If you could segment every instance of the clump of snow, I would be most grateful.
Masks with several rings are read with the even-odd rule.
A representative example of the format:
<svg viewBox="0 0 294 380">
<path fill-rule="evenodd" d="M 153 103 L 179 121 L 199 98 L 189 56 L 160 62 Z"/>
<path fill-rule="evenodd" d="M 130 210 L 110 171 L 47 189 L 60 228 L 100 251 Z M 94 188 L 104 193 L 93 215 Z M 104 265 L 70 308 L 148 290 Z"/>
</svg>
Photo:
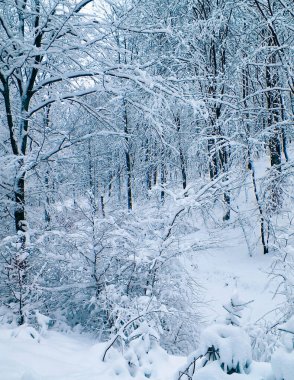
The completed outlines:
<svg viewBox="0 0 294 380">
<path fill-rule="evenodd" d="M 186 365 L 179 369 L 179 375 L 178 379 L 202 379 L 209 380 L 226 378 L 225 375 L 230 375 L 235 373 L 240 374 L 249 374 L 251 370 L 252 356 L 251 342 L 249 336 L 240 326 L 241 312 L 251 302 L 245 302 L 241 300 L 237 292 L 235 291 L 229 302 L 223 306 L 227 313 L 224 323 L 217 323 L 208 327 L 202 332 L 198 349 L 189 357 Z"/>
<path fill-rule="evenodd" d="M 162 365 L 168 364 L 169 356 L 165 350 L 159 346 L 159 333 L 150 321 L 143 320 L 135 324 L 136 328 L 133 328 L 131 332 L 125 331 L 120 332 L 107 346 L 103 358 L 107 358 L 107 362 L 113 366 L 113 371 L 115 375 L 137 377 L 141 379 L 143 378 L 160 379 L 160 374 L 158 371 L 158 362 Z M 116 348 L 114 348 L 116 341 L 122 342 Z"/>
<path fill-rule="evenodd" d="M 220 366 L 225 372 L 230 373 L 234 372 L 241 373 L 247 373 L 249 369 L 252 359 L 251 346 L 249 337 L 242 329 L 236 326 L 215 324 L 215 325 L 209 327 L 204 330 L 201 336 L 199 351 L 203 356 L 208 356 L 209 361 L 210 359 L 217 360 Z"/>
<path fill-rule="evenodd" d="M 130 374 L 133 376 L 140 375 L 144 377 L 149 378 L 153 377 L 154 373 L 153 363 L 155 359 L 159 360 L 162 362 L 166 362 L 168 358 L 167 354 L 159 345 L 159 335 L 155 329 L 148 325 L 145 320 L 138 328 L 131 333 L 128 339 L 129 341 L 128 348 L 124 356 L 128 363 Z"/>
<path fill-rule="evenodd" d="M 33 339 L 37 341 L 38 342 L 40 342 L 41 338 L 39 332 L 34 328 L 33 327 L 26 324 L 21 325 L 13 329 L 11 333 L 11 337 L 15 337 L 19 338 L 23 340 L 29 340 Z"/>
<path fill-rule="evenodd" d="M 39 328 L 40 334 L 43 335 L 45 334 L 49 327 L 51 320 L 49 317 L 42 314 L 37 310 L 36 309 L 35 314 L 36 320 Z"/>
<path fill-rule="evenodd" d="M 269 363 L 264 363 L 252 362 L 250 374 L 240 374 L 234 373 L 230 375 L 222 371 L 217 362 L 213 362 L 208 365 L 198 370 L 193 377 L 193 380 L 275 380 Z"/>
<path fill-rule="evenodd" d="M 34 374 L 30 371 L 27 371 L 22 375 L 21 380 L 37 380 L 37 379 Z"/>
<path fill-rule="evenodd" d="M 225 323 L 229 325 L 232 324 L 230 325 L 240 326 L 240 320 L 242 316 L 242 311 L 246 308 L 249 303 L 254 302 L 252 301 L 247 302 L 241 299 L 237 291 L 238 290 L 235 290 L 229 302 L 223 305 L 224 308 L 227 312 L 228 313 L 226 317 Z"/>
<path fill-rule="evenodd" d="M 248 335 L 240 327 L 232 325 L 216 324 L 205 329 L 200 336 L 200 342 L 198 350 L 193 353 L 188 359 L 186 366 L 182 366 L 179 370 L 179 375 L 177 379 L 184 380 L 192 379 L 195 380 L 216 380 L 227 379 L 227 375 L 231 375 L 235 373 L 247 375 L 251 372 L 252 356 L 250 340 Z"/>
<path fill-rule="evenodd" d="M 261 324 L 261 325 L 255 324 L 257 325 L 252 324 L 248 326 L 246 330 L 251 339 L 252 353 L 253 360 L 266 362 L 270 363 L 272 354 L 276 350 L 278 342 L 278 333 L 274 330 L 267 330 L 267 327 Z"/>
<path fill-rule="evenodd" d="M 281 325 L 279 329 L 281 330 L 282 334 L 282 347 L 278 348 L 272 356 L 271 362 L 274 374 L 275 374 L 276 380 L 293 380 L 294 376 L 294 315 L 285 324 Z"/>
<path fill-rule="evenodd" d="M 281 347 L 273 354 L 271 362 L 273 370 L 276 380 L 293 380 L 294 376 L 294 352 L 288 352 L 286 348 L 282 347 Z"/>
</svg>

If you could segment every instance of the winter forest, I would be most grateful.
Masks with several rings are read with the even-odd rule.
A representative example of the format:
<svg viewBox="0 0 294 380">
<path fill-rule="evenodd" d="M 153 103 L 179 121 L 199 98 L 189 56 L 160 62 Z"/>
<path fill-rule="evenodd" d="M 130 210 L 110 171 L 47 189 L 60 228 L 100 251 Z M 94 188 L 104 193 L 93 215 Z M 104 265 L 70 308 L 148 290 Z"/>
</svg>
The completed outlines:
<svg viewBox="0 0 294 380">
<path fill-rule="evenodd" d="M 0 0 L 0 376 L 0 380 L 294 380 L 294 141 L 294 2 L 289 0 Z"/>
</svg>

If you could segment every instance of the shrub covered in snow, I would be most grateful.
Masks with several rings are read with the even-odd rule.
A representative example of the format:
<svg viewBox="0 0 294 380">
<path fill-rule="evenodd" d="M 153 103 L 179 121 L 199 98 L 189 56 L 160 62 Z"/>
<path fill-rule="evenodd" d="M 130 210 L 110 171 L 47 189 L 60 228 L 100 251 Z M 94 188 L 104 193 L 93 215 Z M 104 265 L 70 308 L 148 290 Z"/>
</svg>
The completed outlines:
<svg viewBox="0 0 294 380">
<path fill-rule="evenodd" d="M 103 361 L 112 361 L 115 374 L 118 375 L 125 373 L 134 377 L 138 376 L 141 378 L 153 378 L 156 374 L 156 370 L 153 366 L 154 361 L 158 361 L 160 357 L 162 361 L 163 361 L 168 359 L 168 355 L 164 349 L 159 346 L 160 336 L 153 322 L 140 317 L 139 319 L 135 319 L 123 327 L 110 342 L 107 346 L 102 357 Z"/>
<path fill-rule="evenodd" d="M 223 306 L 227 313 L 223 323 L 217 323 L 206 328 L 201 335 L 198 350 L 191 355 L 188 359 L 187 365 L 180 370 L 178 379 L 192 379 L 196 380 L 200 379 L 212 379 L 210 372 L 212 368 L 217 368 L 218 373 L 230 375 L 234 373 L 241 374 L 249 374 L 252 361 L 252 352 L 250 339 L 246 332 L 240 326 L 241 312 L 249 302 L 242 301 L 236 291 L 231 298 L 229 303 Z M 212 377 L 218 379 L 221 377 Z"/>
<path fill-rule="evenodd" d="M 33 339 L 37 341 L 38 342 L 40 342 L 41 338 L 41 337 L 38 331 L 33 327 L 29 325 L 25 324 L 22 325 L 17 327 L 11 331 L 11 337 L 19 338 L 29 340 Z"/>
<path fill-rule="evenodd" d="M 209 374 L 212 366 L 213 368 L 218 367 L 218 372 L 229 375 L 234 373 L 243 374 L 248 374 L 250 371 L 250 367 L 252 360 L 251 347 L 250 340 L 247 334 L 239 327 L 231 325 L 216 324 L 205 329 L 202 333 L 200 339 L 199 349 L 188 358 L 188 364 L 180 370 L 178 378 L 182 380 L 190 379 L 193 375 L 193 380 L 198 380 L 201 373 L 207 374 L 206 378 L 201 375 L 201 379 L 210 379 Z M 199 370 L 205 366 L 205 370 Z"/>
<path fill-rule="evenodd" d="M 279 341 L 279 331 L 276 329 L 272 329 L 272 324 L 264 321 L 259 321 L 258 323 L 247 325 L 246 331 L 251 338 L 252 356 L 253 360 L 260 362 L 271 362 L 271 357 L 273 353 L 276 349 Z"/>
<path fill-rule="evenodd" d="M 228 374 L 235 373 L 247 373 L 249 369 L 252 360 L 250 340 L 246 333 L 241 328 L 230 325 L 219 325 L 215 325 L 210 327 L 203 331 L 199 348 L 199 351 L 205 359 L 204 364 L 205 365 L 210 361 L 217 361 L 222 369 Z"/>
<path fill-rule="evenodd" d="M 239 296 L 239 294 L 235 291 L 232 296 L 230 300 L 227 304 L 223 305 L 224 309 L 227 311 L 227 314 L 225 322 L 226 324 L 231 325 L 240 326 L 240 320 L 242 316 L 242 311 L 246 308 L 249 303 L 254 302 L 252 301 L 246 302 L 242 300 Z"/>
<path fill-rule="evenodd" d="M 282 335 L 282 346 L 276 350 L 272 357 L 271 361 L 274 374 L 277 380 L 293 380 L 294 376 L 294 316 L 292 316 L 287 323 L 283 324 L 280 328 Z"/>
<path fill-rule="evenodd" d="M 144 321 L 128 338 L 127 351 L 125 352 L 124 357 L 127 361 L 130 374 L 134 376 L 139 373 L 145 377 L 150 378 L 153 372 L 152 365 L 155 357 L 159 355 L 160 356 L 166 357 L 167 353 L 159 346 L 159 336 L 156 330 L 150 326 Z"/>
</svg>

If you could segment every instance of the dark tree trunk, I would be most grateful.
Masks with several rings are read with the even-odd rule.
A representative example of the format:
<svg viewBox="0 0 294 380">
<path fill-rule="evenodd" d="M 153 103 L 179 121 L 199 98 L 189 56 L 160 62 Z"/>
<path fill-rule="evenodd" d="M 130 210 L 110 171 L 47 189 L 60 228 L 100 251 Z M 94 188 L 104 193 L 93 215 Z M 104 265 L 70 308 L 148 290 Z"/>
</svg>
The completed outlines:
<svg viewBox="0 0 294 380">
<path fill-rule="evenodd" d="M 16 297 L 18 302 L 18 312 L 19 316 L 18 320 L 18 324 L 21 325 L 25 323 L 25 318 L 23 309 L 25 304 L 24 296 L 25 290 L 25 285 L 27 273 L 27 259 L 25 253 L 27 241 L 26 240 L 27 225 L 25 211 L 25 173 L 22 173 L 19 178 L 16 179 L 15 190 L 15 209 L 14 213 L 15 225 L 16 232 L 18 235 L 18 239 L 20 246 L 16 255 L 13 261 L 14 263 L 14 268 L 15 272 L 14 275 L 17 280 L 18 294 Z M 22 161 L 19 170 L 22 170 Z"/>
<path fill-rule="evenodd" d="M 146 184 L 147 190 L 151 190 L 152 186 L 152 167 L 150 164 L 150 151 L 149 142 L 147 138 L 146 140 L 145 155 L 146 179 Z"/>
<path fill-rule="evenodd" d="M 45 198 L 45 209 L 44 216 L 46 227 L 49 227 L 51 221 L 50 210 L 50 201 L 49 190 L 50 192 L 49 183 L 49 172 L 48 167 L 45 174 L 45 180 L 44 178 L 45 184 L 46 193 Z"/>
<path fill-rule="evenodd" d="M 181 171 L 182 179 L 182 186 L 184 190 L 186 189 L 187 185 L 187 180 L 186 167 L 184 155 L 181 142 L 180 133 L 181 128 L 181 124 L 179 116 L 177 116 L 175 120 L 176 122 L 177 130 L 179 145 L 179 155 Z"/>
<path fill-rule="evenodd" d="M 161 202 L 163 205 L 165 198 L 165 192 L 164 188 L 166 181 L 166 172 L 165 155 L 165 151 L 163 146 L 161 149 L 161 155 L 160 172 L 160 177 L 161 192 L 160 194 Z"/>
<path fill-rule="evenodd" d="M 208 149 L 210 158 L 209 163 L 209 169 L 210 179 L 212 180 L 218 176 L 218 166 L 216 152 L 216 139 L 214 138 L 210 138 L 208 141 Z"/>
<path fill-rule="evenodd" d="M 248 118 L 249 120 L 248 105 L 246 99 L 249 94 L 249 82 L 248 78 L 249 78 L 248 68 L 243 70 L 242 89 L 243 103 L 245 110 L 245 126 L 247 145 L 248 167 L 251 173 L 254 194 L 256 202 L 258 207 L 260 222 L 260 233 L 263 251 L 263 255 L 268 253 L 268 242 L 266 238 L 266 222 L 262 205 L 260 201 L 257 185 L 256 176 L 252 154 L 250 141 L 248 140 L 248 136 L 250 136 L 250 128 L 247 122 Z"/>
<path fill-rule="evenodd" d="M 282 202 L 282 189 L 278 182 L 277 178 L 281 172 L 282 154 L 282 146 L 281 141 L 282 137 L 281 132 L 281 128 L 279 124 L 280 120 L 282 104 L 281 103 L 281 93 L 278 87 L 279 85 L 279 70 L 277 66 L 278 60 L 278 53 L 274 50 L 277 46 L 277 41 L 271 29 L 268 29 L 268 50 L 269 48 L 266 70 L 266 87 L 269 89 L 266 95 L 268 116 L 267 119 L 267 124 L 270 129 L 270 136 L 268 144 L 270 155 L 270 163 L 273 170 L 273 175 L 270 193 L 271 200 L 269 209 L 271 213 L 274 213 L 280 206 Z"/>
<path fill-rule="evenodd" d="M 125 98 L 123 102 L 124 104 L 124 123 L 125 143 L 126 147 L 125 148 L 126 169 L 127 181 L 127 202 L 128 210 L 132 210 L 133 203 L 132 198 L 132 188 L 131 167 L 131 158 L 130 149 L 129 130 L 128 119 L 127 108 L 127 104 Z"/>
<path fill-rule="evenodd" d="M 279 90 L 275 89 L 278 85 L 278 76 L 277 69 L 267 65 L 266 70 L 266 84 L 267 88 L 272 89 L 268 92 L 267 97 L 268 119 L 268 126 L 271 127 L 269 143 L 270 158 L 271 166 L 275 166 L 277 170 L 281 170 L 281 142 L 280 129 L 278 125 L 279 121 L 279 111 L 281 107 Z M 270 60 L 270 64 L 275 64 L 276 60 L 274 56 Z"/>
<path fill-rule="evenodd" d="M 25 230 L 25 222 L 26 218 L 25 217 L 25 176 L 26 175 L 22 174 L 19 179 L 16 180 L 15 199 L 16 204 L 15 207 L 14 215 L 16 232 L 24 232 Z"/>
</svg>

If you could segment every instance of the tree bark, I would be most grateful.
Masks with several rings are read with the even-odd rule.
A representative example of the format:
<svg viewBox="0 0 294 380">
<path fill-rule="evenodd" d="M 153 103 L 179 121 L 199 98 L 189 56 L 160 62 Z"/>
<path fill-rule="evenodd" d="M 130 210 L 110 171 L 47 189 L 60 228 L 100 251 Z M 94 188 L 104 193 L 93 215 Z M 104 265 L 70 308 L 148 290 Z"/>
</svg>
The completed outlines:
<svg viewBox="0 0 294 380">
<path fill-rule="evenodd" d="M 128 210 L 132 210 L 133 205 L 132 194 L 132 188 L 131 167 L 131 160 L 130 147 L 129 130 L 127 108 L 127 103 L 125 99 L 123 100 L 124 108 L 124 123 L 125 143 L 126 147 L 125 148 L 126 169 L 127 181 L 127 204 Z"/>
</svg>

